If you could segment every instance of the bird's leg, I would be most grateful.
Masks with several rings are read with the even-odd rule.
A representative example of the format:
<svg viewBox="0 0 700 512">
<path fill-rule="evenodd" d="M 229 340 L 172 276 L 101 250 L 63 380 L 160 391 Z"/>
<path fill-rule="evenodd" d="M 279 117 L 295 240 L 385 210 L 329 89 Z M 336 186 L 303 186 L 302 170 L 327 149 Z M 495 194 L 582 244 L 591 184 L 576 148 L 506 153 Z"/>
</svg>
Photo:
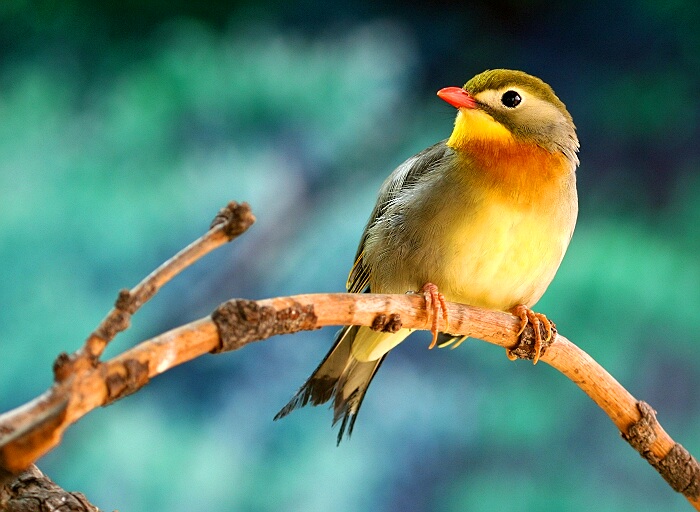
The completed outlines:
<svg viewBox="0 0 700 512">
<path fill-rule="evenodd" d="M 442 317 L 445 323 L 444 332 L 449 328 L 449 320 L 445 298 L 443 294 L 439 292 L 437 285 L 431 283 L 427 283 L 421 288 L 426 302 L 426 308 L 432 320 L 431 331 L 433 337 L 429 349 L 435 348 L 438 337 L 438 320 L 440 312 L 442 312 Z"/>
<path fill-rule="evenodd" d="M 521 304 L 513 308 L 512 312 L 521 319 L 521 324 L 520 329 L 517 334 L 521 335 L 529 323 L 532 324 L 535 337 L 533 364 L 538 362 L 543 343 L 549 342 L 552 338 L 553 332 L 556 327 L 554 323 L 547 318 L 544 314 L 534 312 L 526 306 Z M 510 349 L 506 349 L 507 357 L 511 360 L 517 359 Z M 540 324 L 545 327 L 547 334 L 545 339 L 543 339 L 540 330 Z"/>
</svg>

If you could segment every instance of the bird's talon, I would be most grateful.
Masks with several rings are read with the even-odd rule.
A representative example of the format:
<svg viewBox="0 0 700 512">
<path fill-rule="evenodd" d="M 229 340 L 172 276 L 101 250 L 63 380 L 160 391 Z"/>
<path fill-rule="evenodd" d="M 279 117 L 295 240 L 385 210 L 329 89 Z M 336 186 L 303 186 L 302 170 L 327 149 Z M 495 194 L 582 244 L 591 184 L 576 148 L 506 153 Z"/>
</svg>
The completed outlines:
<svg viewBox="0 0 700 512">
<path fill-rule="evenodd" d="M 552 340 L 554 332 L 556 328 L 556 325 L 550 320 L 543 315 L 542 316 L 543 322 L 545 325 L 547 329 L 547 336 L 545 341 L 548 343 Z"/>
<path fill-rule="evenodd" d="M 555 324 L 548 319 L 544 314 L 536 313 L 523 305 L 519 305 L 513 309 L 513 313 L 520 318 L 521 322 L 520 328 L 517 335 L 521 336 L 528 324 L 532 324 L 535 339 L 533 349 L 533 364 L 537 364 L 544 344 L 548 343 L 552 340 L 555 327 Z M 545 328 L 547 336 L 543 339 L 540 327 L 542 324 Z M 507 355 L 510 360 L 514 356 L 513 351 L 507 348 Z"/>
<path fill-rule="evenodd" d="M 437 332 L 434 332 L 432 338 L 432 340 L 428 348 L 430 350 L 432 350 L 437 344 L 438 335 Z"/>
<path fill-rule="evenodd" d="M 520 317 L 521 325 L 519 331 L 517 332 L 517 336 L 520 336 L 524 331 L 529 322 L 528 313 L 528 309 L 523 306 L 517 306 L 513 313 Z"/>
<path fill-rule="evenodd" d="M 449 323 L 446 301 L 444 295 L 438 291 L 438 287 L 432 283 L 426 283 L 422 289 L 426 304 L 426 309 L 431 318 L 431 325 L 432 341 L 428 348 L 432 349 L 437 345 L 438 335 L 438 323 L 439 313 L 442 312 L 442 317 L 445 324 L 445 330 L 447 330 Z"/>
</svg>

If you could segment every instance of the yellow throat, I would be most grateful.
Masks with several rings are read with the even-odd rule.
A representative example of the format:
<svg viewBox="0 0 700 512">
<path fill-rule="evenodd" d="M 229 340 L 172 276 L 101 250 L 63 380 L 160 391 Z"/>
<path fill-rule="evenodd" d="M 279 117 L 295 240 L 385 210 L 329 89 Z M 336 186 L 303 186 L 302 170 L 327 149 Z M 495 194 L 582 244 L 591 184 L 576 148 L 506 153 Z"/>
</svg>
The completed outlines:
<svg viewBox="0 0 700 512">
<path fill-rule="evenodd" d="M 514 137 L 508 129 L 488 114 L 480 110 L 461 108 L 456 117 L 453 131 L 446 144 L 456 150 L 467 147 L 472 143 L 499 143 L 506 144 L 515 142 Z"/>
</svg>

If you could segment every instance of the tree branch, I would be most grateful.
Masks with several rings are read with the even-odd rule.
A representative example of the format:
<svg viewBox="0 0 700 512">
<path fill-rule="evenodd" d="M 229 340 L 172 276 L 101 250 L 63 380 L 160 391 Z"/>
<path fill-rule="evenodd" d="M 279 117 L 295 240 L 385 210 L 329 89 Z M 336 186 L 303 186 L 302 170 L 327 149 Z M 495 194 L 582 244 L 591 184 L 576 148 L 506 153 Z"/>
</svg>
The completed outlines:
<svg viewBox="0 0 700 512">
<path fill-rule="evenodd" d="M 59 355 L 54 366 L 54 373 L 57 381 L 78 371 L 81 364 L 92 365 L 99 359 L 107 345 L 120 332 L 130 327 L 130 317 L 158 292 L 160 288 L 187 267 L 210 252 L 235 238 L 246 231 L 255 221 L 249 205 L 245 203 L 230 202 L 227 206 L 221 209 L 213 220 L 207 233 L 183 249 L 155 270 L 131 290 L 121 290 L 113 308 L 86 340 L 83 348 L 69 357 L 66 353 Z"/>
<path fill-rule="evenodd" d="M 57 485 L 39 470 L 36 466 L 32 465 L 20 474 L 16 478 L 11 484 L 0 487 L 0 510 L 10 512 L 43 512 L 50 510 L 77 512 L 101 512 L 98 508 L 91 504 L 83 494 L 75 492 L 67 492 Z"/>
<path fill-rule="evenodd" d="M 103 328 L 113 322 L 122 329 L 129 324 L 123 321 L 124 312 L 130 315 L 178 270 L 207 253 L 199 245 L 216 246 L 225 242 L 231 232 L 239 234 L 253 222 L 249 209 L 242 217 L 251 220 L 241 231 L 221 227 L 232 224 L 240 226 L 241 212 L 229 207 L 225 222 L 214 227 L 207 235 L 175 257 L 180 262 L 172 268 L 167 262 L 129 293 L 128 307 L 120 307 L 120 300 L 82 349 L 71 356 L 65 356 L 57 363 L 56 382 L 49 390 L 29 403 L 0 415 L 0 467 L 9 475 L 21 472 L 59 443 L 65 429 L 94 408 L 108 404 L 140 389 L 153 377 L 203 354 L 236 350 L 250 343 L 275 335 L 315 329 L 331 325 L 363 325 L 382 330 L 395 330 L 402 327 L 429 330 L 433 324 L 421 295 L 339 294 L 311 294 L 254 301 L 238 299 L 225 302 L 210 316 L 182 326 L 145 341 L 104 363 L 98 360 L 106 344 L 120 329 Z M 700 468 L 696 460 L 667 434 L 656 420 L 654 412 L 646 403 L 638 401 L 586 353 L 557 333 L 543 349 L 540 360 L 554 367 L 574 382 L 602 408 L 622 433 L 623 437 L 664 477 L 674 490 L 683 493 L 696 510 L 700 510 Z M 534 332 L 530 325 L 519 338 L 520 320 L 513 315 L 448 302 L 449 333 L 465 335 L 507 348 L 518 357 L 534 359 Z M 445 327 L 440 317 L 438 329 Z"/>
</svg>

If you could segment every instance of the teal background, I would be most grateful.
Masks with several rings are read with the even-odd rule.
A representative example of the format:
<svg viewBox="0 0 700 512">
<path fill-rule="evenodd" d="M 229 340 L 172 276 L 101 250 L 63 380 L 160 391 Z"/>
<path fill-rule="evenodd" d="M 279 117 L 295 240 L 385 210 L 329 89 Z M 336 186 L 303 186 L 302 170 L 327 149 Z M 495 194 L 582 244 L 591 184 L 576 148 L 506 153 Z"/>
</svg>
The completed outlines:
<svg viewBox="0 0 700 512">
<path fill-rule="evenodd" d="M 356 0 L 345 2 L 89 1 L 7 0 L 0 5 L 0 411 L 32 399 L 51 385 L 51 365 L 58 352 L 75 350 L 110 308 L 119 288 L 131 286 L 205 229 L 217 210 L 229 200 L 248 201 L 259 220 L 248 234 L 187 269 L 144 308 L 108 350 L 110 356 L 158 333 L 203 316 L 229 297 L 255 298 L 341 290 L 380 183 L 403 159 L 450 134 L 454 110 L 434 95 L 440 87 L 458 85 L 488 67 L 523 69 L 548 81 L 572 112 L 581 141 L 579 225 L 561 269 L 537 309 L 556 321 L 561 332 L 591 354 L 637 397 L 651 403 L 669 434 L 696 455 L 700 454 L 700 381 L 697 326 L 700 307 L 700 31 L 700 3 L 692 0 L 563 2 L 554 7 L 543 1 L 384 3 Z M 637 511 L 686 510 L 690 507 L 622 440 L 611 421 L 569 381 L 548 366 L 508 361 L 501 349 L 474 340 L 455 350 L 427 351 L 428 337 L 416 335 L 392 352 L 370 388 L 352 438 L 336 448 L 330 410 L 307 408 L 277 423 L 271 419 L 328 351 L 334 329 L 270 339 L 235 353 L 203 357 L 158 378 L 136 395 L 90 414 L 68 431 L 62 444 L 38 463 L 62 487 L 83 492 L 103 510 L 312 511 Z"/>
</svg>

